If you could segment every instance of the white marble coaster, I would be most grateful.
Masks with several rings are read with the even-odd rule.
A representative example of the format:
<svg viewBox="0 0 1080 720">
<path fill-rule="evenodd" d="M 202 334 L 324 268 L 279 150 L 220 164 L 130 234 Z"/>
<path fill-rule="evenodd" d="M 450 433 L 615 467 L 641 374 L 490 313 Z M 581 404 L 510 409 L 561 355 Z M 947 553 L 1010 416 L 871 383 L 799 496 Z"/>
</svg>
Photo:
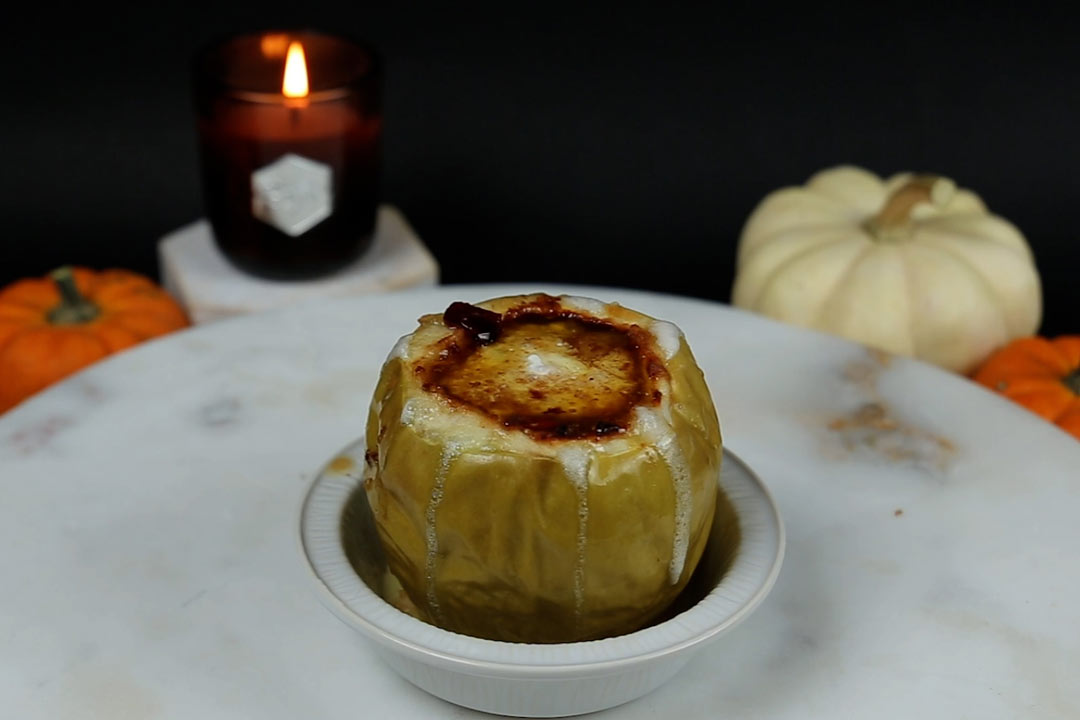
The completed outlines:
<svg viewBox="0 0 1080 720">
<path fill-rule="evenodd" d="M 159 240 L 158 251 L 163 286 L 186 308 L 193 323 L 200 324 L 227 317 L 277 308 L 319 297 L 341 297 L 436 285 L 439 279 L 439 265 L 398 209 L 389 205 L 381 205 L 378 212 L 375 236 L 371 247 L 358 261 L 334 275 L 309 281 L 286 282 L 261 279 L 241 272 L 228 263 L 214 243 L 209 221 L 202 219 L 175 231 Z"/>
</svg>

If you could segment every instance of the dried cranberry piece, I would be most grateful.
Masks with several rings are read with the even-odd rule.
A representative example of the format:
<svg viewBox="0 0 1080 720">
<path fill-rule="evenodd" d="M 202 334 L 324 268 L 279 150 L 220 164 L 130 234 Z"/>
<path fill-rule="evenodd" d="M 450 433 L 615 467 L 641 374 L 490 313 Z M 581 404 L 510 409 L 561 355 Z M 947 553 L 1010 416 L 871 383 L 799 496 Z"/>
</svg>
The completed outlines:
<svg viewBox="0 0 1080 720">
<path fill-rule="evenodd" d="M 500 314 L 463 302 L 453 302 L 443 314 L 443 321 L 447 326 L 460 328 L 465 330 L 473 340 L 482 345 L 491 344 L 497 340 L 501 326 L 502 318 Z"/>
</svg>

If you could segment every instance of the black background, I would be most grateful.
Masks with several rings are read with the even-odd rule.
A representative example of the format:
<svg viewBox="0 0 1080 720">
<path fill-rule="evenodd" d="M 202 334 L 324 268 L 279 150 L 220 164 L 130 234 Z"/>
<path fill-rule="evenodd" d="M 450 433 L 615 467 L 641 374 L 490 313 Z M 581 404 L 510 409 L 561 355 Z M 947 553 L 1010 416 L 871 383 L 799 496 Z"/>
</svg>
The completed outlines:
<svg viewBox="0 0 1080 720">
<path fill-rule="evenodd" d="M 1079 331 L 1075 277 L 1080 261 L 1076 200 L 1080 186 L 1080 26 L 1066 6 L 1022 4 L 1007 10 L 977 4 L 901 3 L 856 9 L 830 6 L 603 4 L 487 5 L 252 3 L 207 7 L 166 1 L 133 7 L 91 2 L 75 8 L 39 3 L 3 35 L 2 133 L 0 284 L 65 263 L 128 267 L 157 277 L 156 239 L 202 215 L 188 72 L 190 57 L 205 40 L 225 32 L 280 27 L 338 30 L 366 38 L 382 51 L 386 67 L 383 197 L 400 207 L 441 263 L 444 281 L 565 281 L 647 288 L 728 301 L 736 242 L 746 216 L 766 193 L 836 164 L 853 162 L 883 175 L 906 170 L 939 172 L 978 192 L 992 211 L 1014 222 L 1030 240 L 1044 283 L 1046 335 Z"/>
</svg>

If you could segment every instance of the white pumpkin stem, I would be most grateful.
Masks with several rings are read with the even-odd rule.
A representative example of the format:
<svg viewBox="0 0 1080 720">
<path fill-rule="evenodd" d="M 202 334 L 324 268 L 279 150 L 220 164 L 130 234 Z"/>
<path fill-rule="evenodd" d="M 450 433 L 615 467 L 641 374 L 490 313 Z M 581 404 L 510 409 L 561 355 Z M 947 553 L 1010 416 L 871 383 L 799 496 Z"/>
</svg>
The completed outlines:
<svg viewBox="0 0 1080 720">
<path fill-rule="evenodd" d="M 911 213 L 918 204 L 929 203 L 940 207 L 951 201 L 956 189 L 955 183 L 950 179 L 935 175 L 927 174 L 914 176 L 896 190 L 891 193 L 878 213 L 867 221 L 867 229 L 878 238 L 894 234 L 897 229 L 906 227 L 911 219 Z"/>
</svg>

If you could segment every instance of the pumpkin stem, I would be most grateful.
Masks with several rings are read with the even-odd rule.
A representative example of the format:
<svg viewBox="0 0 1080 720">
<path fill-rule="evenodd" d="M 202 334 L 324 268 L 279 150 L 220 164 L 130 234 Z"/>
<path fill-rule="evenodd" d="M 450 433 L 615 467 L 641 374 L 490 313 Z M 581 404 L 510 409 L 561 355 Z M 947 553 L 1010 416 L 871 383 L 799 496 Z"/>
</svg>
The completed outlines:
<svg viewBox="0 0 1080 720">
<path fill-rule="evenodd" d="M 1066 387 L 1070 389 L 1076 395 L 1080 396 L 1080 367 L 1074 370 L 1062 380 Z"/>
<path fill-rule="evenodd" d="M 906 230 L 911 218 L 912 211 L 919 204 L 930 203 L 940 207 L 949 202 L 955 193 L 956 188 L 955 183 L 947 178 L 929 174 L 914 176 L 903 185 L 891 193 L 878 213 L 866 222 L 866 228 L 877 240 L 891 239 Z"/>
<path fill-rule="evenodd" d="M 53 271 L 50 275 L 56 286 L 62 301 L 48 312 L 48 321 L 54 325 L 71 325 L 82 324 L 92 321 L 100 314 L 100 308 L 82 295 L 77 288 L 72 268 L 68 266 L 64 266 Z"/>
</svg>

